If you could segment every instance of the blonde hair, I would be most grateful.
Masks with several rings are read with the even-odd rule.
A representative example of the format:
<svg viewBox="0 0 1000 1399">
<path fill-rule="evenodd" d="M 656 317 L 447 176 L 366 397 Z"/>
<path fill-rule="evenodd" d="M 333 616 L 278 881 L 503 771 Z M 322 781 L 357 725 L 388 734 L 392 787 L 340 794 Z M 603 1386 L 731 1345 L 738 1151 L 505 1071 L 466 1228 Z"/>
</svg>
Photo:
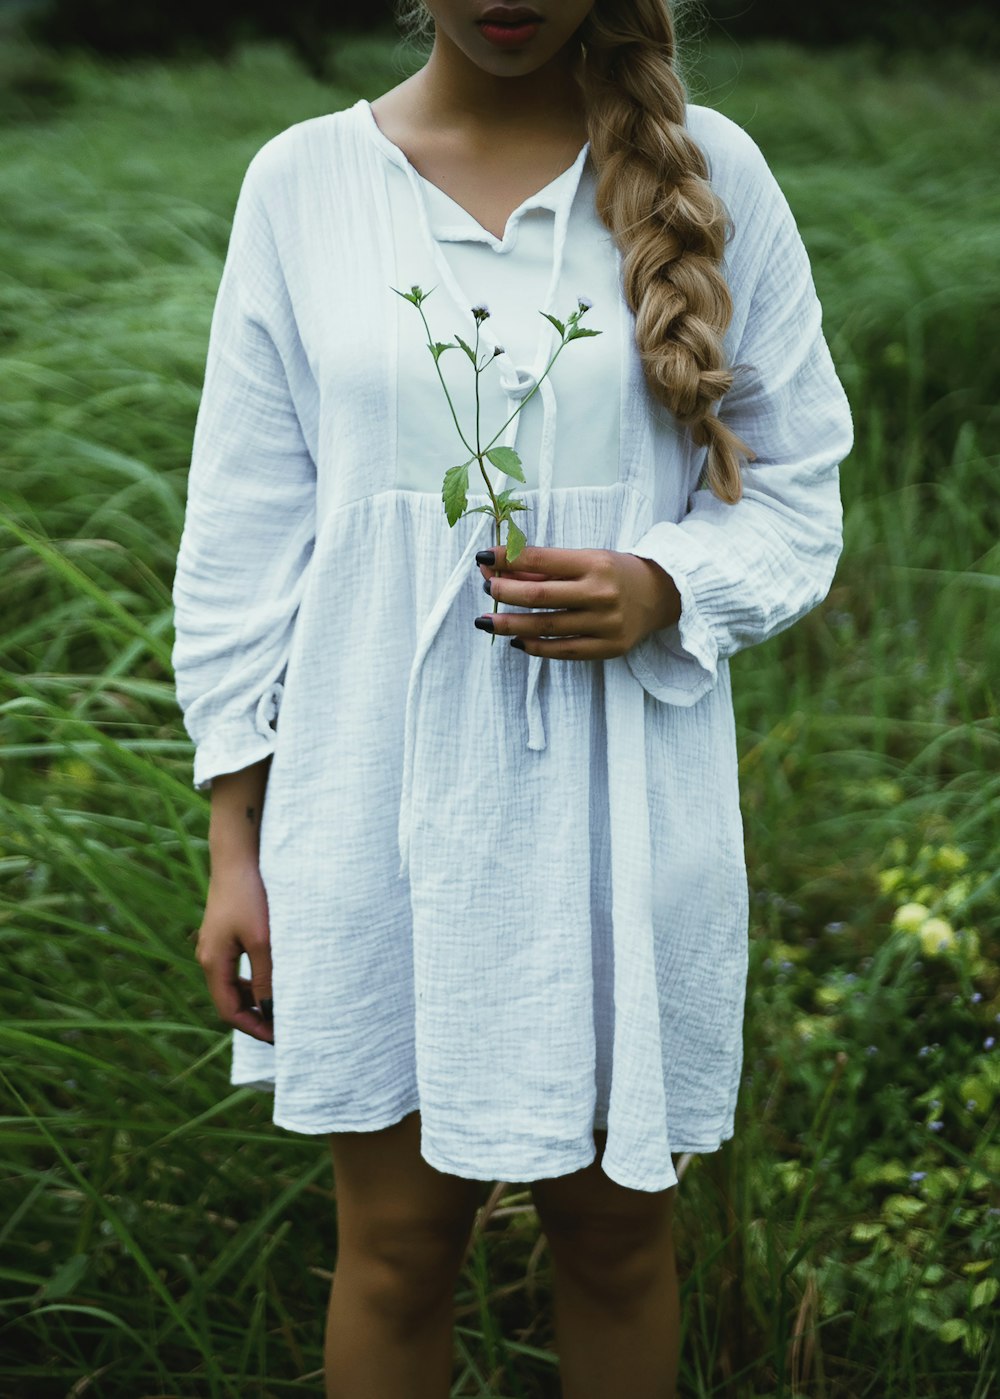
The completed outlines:
<svg viewBox="0 0 1000 1399">
<path fill-rule="evenodd" d="M 597 176 L 595 208 L 622 254 L 623 293 L 635 317 L 635 337 L 649 391 L 689 430 L 695 445 L 707 448 L 704 483 L 721 500 L 734 504 L 742 496 L 741 459 L 755 460 L 754 452 L 718 418 L 718 403 L 733 384 L 734 369 L 726 363 L 722 340 L 733 314 L 732 298 L 720 266 L 732 227 L 727 208 L 711 186 L 706 156 L 685 127 L 685 88 L 677 70 L 673 18 L 668 0 L 598 0 L 580 28 L 581 51 L 575 74 L 584 99 L 590 150 Z M 395 16 L 407 39 L 422 44 L 434 36 L 433 18 L 420 0 L 397 0 Z"/>
</svg>

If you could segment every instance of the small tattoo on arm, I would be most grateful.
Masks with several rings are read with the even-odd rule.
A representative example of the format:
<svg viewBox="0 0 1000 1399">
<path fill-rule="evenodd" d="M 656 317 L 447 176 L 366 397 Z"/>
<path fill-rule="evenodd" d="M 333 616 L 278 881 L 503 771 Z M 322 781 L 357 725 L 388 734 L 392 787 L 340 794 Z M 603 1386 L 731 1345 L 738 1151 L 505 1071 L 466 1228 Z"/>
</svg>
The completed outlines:
<svg viewBox="0 0 1000 1399">
<path fill-rule="evenodd" d="M 246 816 L 249 823 L 253 824 L 255 819 L 255 808 L 249 805 L 246 809 Z"/>
</svg>

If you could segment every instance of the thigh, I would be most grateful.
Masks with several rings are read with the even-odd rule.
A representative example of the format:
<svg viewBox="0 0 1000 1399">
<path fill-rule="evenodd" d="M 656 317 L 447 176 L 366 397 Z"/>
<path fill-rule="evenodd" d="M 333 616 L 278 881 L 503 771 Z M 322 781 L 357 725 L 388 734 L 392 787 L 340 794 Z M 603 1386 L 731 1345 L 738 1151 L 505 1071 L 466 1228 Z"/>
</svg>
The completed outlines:
<svg viewBox="0 0 1000 1399">
<path fill-rule="evenodd" d="M 328 1134 L 333 1162 L 340 1242 L 357 1244 L 364 1250 L 375 1239 L 426 1235 L 431 1238 L 467 1240 L 477 1211 L 492 1184 L 439 1172 L 420 1155 L 420 1114 L 415 1111 L 391 1126 L 375 1131 L 337 1132 Z"/>
<path fill-rule="evenodd" d="M 607 1135 L 606 1130 L 594 1129 L 596 1157 L 587 1167 L 567 1175 L 533 1182 L 531 1188 L 541 1227 L 550 1239 L 604 1233 L 625 1246 L 629 1241 L 654 1243 L 670 1235 L 675 1187 L 651 1192 L 628 1188 L 611 1179 L 601 1167 Z"/>
</svg>

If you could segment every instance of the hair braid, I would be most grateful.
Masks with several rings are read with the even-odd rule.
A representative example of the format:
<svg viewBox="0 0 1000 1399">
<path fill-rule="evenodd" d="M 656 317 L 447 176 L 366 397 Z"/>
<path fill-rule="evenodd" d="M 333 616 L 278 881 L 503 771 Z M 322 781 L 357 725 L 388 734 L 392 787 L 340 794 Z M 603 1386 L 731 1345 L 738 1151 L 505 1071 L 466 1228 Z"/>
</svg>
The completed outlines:
<svg viewBox="0 0 1000 1399">
<path fill-rule="evenodd" d="M 598 0 L 579 31 L 583 46 L 576 77 L 584 95 L 591 149 L 597 174 L 596 207 L 622 253 L 623 291 L 635 317 L 635 337 L 649 389 L 690 431 L 695 444 L 708 448 L 706 484 L 720 499 L 733 504 L 741 497 L 740 458 L 755 459 L 753 451 L 717 416 L 717 403 L 733 384 L 733 370 L 725 364 L 722 339 L 732 317 L 732 298 L 720 268 L 731 225 L 727 209 L 710 185 L 705 155 L 685 127 L 685 91 L 675 67 L 674 29 L 667 0 Z"/>
</svg>

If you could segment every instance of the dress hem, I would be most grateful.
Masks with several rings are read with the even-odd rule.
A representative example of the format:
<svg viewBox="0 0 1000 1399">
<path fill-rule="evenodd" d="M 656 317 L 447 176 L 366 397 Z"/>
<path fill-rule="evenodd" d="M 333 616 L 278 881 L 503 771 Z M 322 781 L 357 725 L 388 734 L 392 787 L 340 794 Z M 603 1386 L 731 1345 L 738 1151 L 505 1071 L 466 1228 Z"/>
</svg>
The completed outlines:
<svg viewBox="0 0 1000 1399">
<path fill-rule="evenodd" d="M 577 1152 L 564 1156 L 554 1168 L 551 1161 L 542 1168 L 520 1166 L 515 1172 L 505 1168 L 485 1170 L 459 1164 L 422 1142 L 420 1152 L 424 1160 L 435 1169 L 447 1174 L 477 1181 L 529 1183 L 535 1180 L 555 1178 L 584 1169 L 597 1158 L 596 1147 L 591 1147 L 584 1160 Z M 419 1101 L 409 1103 L 401 1109 L 395 1109 L 388 1120 L 380 1116 L 378 1120 L 346 1125 L 342 1122 L 332 1125 L 307 1127 L 293 1124 L 292 1119 L 273 1117 L 274 1125 L 289 1131 L 306 1135 L 324 1135 L 332 1132 L 355 1131 L 377 1131 L 396 1124 L 411 1113 L 419 1110 Z M 620 1184 L 645 1191 L 670 1188 L 679 1182 L 673 1163 L 674 1159 L 685 1154 L 697 1155 L 714 1153 L 735 1134 L 731 1127 L 718 1136 L 695 1143 L 681 1142 L 670 1149 L 670 1168 L 661 1184 L 634 1184 L 620 1179 L 611 1171 L 605 1171 Z M 607 1127 L 595 1122 L 595 1130 L 607 1131 Z"/>
</svg>

